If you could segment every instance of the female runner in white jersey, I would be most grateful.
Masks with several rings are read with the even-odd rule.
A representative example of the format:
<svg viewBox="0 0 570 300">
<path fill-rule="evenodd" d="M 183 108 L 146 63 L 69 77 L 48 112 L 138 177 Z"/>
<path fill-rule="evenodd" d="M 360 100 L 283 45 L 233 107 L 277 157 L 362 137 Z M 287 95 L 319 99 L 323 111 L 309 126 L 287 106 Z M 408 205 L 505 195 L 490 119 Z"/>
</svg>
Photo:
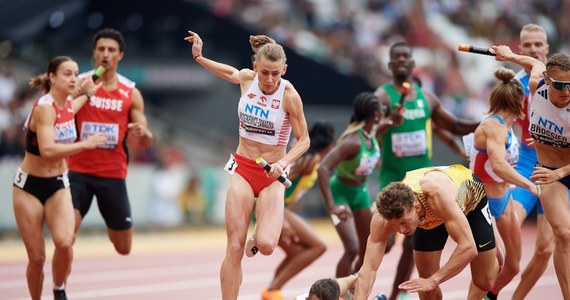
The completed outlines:
<svg viewBox="0 0 570 300">
<path fill-rule="evenodd" d="M 570 234 L 570 214 L 568 189 L 570 189 L 570 129 L 570 75 L 570 57 L 566 54 L 559 53 L 551 57 L 545 65 L 534 58 L 526 56 L 514 54 L 508 46 L 501 45 L 492 47 L 498 61 L 510 61 L 518 64 L 530 71 L 529 88 L 531 92 L 529 123 L 529 131 L 534 141 L 538 162 L 531 177 L 540 188 L 540 200 L 546 217 L 552 228 L 556 242 L 554 252 L 554 264 L 562 294 L 564 299 L 570 299 Z"/>
<path fill-rule="evenodd" d="M 189 36 L 184 39 L 192 44 L 192 56 L 196 62 L 215 75 L 231 83 L 240 85 L 241 94 L 238 105 L 239 129 L 239 146 L 226 165 L 226 169 L 231 175 L 226 198 L 225 214 L 227 238 L 226 256 L 222 264 L 220 277 L 222 293 L 222 299 L 237 299 L 243 276 L 241 264 L 246 243 L 247 233 L 254 207 L 257 222 L 253 240 L 247 245 L 254 247 L 263 255 L 270 255 L 277 246 L 283 222 L 284 206 L 284 186 L 276 180 L 308 149 L 310 141 L 301 98 L 291 83 L 282 78 L 287 69 L 285 52 L 282 47 L 272 39 L 262 35 L 250 36 L 250 43 L 254 52 L 253 63 L 253 70 L 245 68 L 240 70 L 228 65 L 205 58 L 202 54 L 203 40 L 195 33 L 188 30 Z M 269 162 L 271 169 L 267 172 L 254 161 L 258 156 Z M 291 131 L 297 141 L 287 153 L 286 148 Z M 254 206 L 254 197 L 258 198 Z"/>
</svg>

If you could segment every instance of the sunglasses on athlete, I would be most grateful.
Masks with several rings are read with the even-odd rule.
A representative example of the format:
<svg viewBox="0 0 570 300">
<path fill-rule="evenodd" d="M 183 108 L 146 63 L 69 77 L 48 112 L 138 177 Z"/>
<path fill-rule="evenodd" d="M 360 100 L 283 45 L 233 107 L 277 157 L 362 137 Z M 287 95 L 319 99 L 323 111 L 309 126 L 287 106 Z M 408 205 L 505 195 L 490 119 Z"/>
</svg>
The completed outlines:
<svg viewBox="0 0 570 300">
<path fill-rule="evenodd" d="M 570 88 L 570 81 L 564 81 L 554 80 L 552 77 L 548 76 L 550 80 L 552 83 L 551 85 L 556 89 L 562 91 L 564 91 L 567 87 Z"/>
</svg>

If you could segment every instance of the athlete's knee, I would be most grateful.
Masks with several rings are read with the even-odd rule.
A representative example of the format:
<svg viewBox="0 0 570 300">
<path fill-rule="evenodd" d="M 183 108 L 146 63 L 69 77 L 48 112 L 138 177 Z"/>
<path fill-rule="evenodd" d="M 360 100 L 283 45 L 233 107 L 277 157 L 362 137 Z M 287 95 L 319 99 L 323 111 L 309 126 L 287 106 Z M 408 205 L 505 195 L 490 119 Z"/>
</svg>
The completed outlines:
<svg viewBox="0 0 570 300">
<path fill-rule="evenodd" d="M 555 245 L 554 241 L 547 241 L 549 242 L 545 242 L 537 244 L 534 255 L 536 258 L 540 260 L 544 260 L 548 261 L 552 255 L 554 251 Z"/>
<path fill-rule="evenodd" d="M 131 249 L 130 245 L 115 244 L 115 248 L 116 252 L 122 255 L 129 255 L 131 251 Z"/>
<path fill-rule="evenodd" d="M 115 248 L 118 253 L 122 255 L 126 255 L 130 254 L 131 249 L 132 245 L 132 228 L 127 229 L 123 230 L 116 230 L 108 228 L 108 233 L 109 237 Z"/>
<path fill-rule="evenodd" d="M 131 251 L 131 243 L 130 241 L 118 240 L 114 240 L 111 242 L 113 242 L 116 252 L 122 255 L 129 255 Z"/>
<path fill-rule="evenodd" d="M 558 226 L 552 228 L 557 243 L 566 247 L 570 246 L 570 228 L 565 226 Z"/>
<path fill-rule="evenodd" d="M 43 267 L 45 263 L 46 257 L 45 252 L 41 252 L 39 253 L 33 253 L 29 255 L 28 260 L 29 261 L 28 263 L 31 268 L 38 269 L 43 269 Z"/>
<path fill-rule="evenodd" d="M 54 246 L 56 250 L 61 251 L 71 251 L 71 249 L 73 245 L 74 239 L 74 234 L 70 234 L 63 237 L 59 237 L 59 238 L 53 240 Z"/>
<path fill-rule="evenodd" d="M 256 243 L 257 248 L 258 246 L 259 251 L 261 254 L 266 256 L 271 255 L 277 246 L 278 242 L 278 239 L 274 239 L 272 238 L 268 240 L 267 239 L 261 240 L 257 240 Z"/>
<path fill-rule="evenodd" d="M 326 244 L 324 242 L 320 242 L 311 247 L 318 257 L 319 256 L 320 256 L 326 252 L 327 248 Z"/>
<path fill-rule="evenodd" d="M 244 253 L 245 246 L 246 245 L 235 241 L 228 241 L 226 249 L 226 260 L 234 260 L 241 261 L 242 258 Z"/>
<path fill-rule="evenodd" d="M 358 243 L 348 243 L 348 244 L 345 248 L 344 255 L 347 256 L 352 259 L 356 258 L 356 257 L 359 253 L 360 248 L 359 247 Z"/>
<path fill-rule="evenodd" d="M 507 256 L 503 270 L 501 272 L 502 276 L 506 277 L 507 278 L 512 278 L 516 276 L 520 271 L 520 261 L 510 260 L 509 261 L 508 256 Z"/>
<path fill-rule="evenodd" d="M 490 291 L 498 275 L 493 272 L 486 272 L 477 275 L 472 278 L 473 284 L 475 287 L 483 291 Z"/>
</svg>

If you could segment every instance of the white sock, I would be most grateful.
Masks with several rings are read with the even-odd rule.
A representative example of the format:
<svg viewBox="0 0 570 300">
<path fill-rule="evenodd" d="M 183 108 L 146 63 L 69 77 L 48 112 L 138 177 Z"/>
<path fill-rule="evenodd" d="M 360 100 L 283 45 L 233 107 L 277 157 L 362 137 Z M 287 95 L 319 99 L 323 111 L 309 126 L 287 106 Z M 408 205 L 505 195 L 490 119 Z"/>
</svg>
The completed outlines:
<svg viewBox="0 0 570 300">
<path fill-rule="evenodd" d="M 64 283 L 60 286 L 55 285 L 55 282 L 54 284 L 54 288 L 52 289 L 57 290 L 64 290 L 65 286 L 65 283 Z"/>
</svg>

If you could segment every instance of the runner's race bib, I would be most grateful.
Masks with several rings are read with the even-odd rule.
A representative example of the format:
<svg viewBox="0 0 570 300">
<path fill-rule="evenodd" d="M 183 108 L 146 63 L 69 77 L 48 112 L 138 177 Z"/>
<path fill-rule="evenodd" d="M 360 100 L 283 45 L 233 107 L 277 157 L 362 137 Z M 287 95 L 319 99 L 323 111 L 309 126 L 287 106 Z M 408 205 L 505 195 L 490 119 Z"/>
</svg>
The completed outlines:
<svg viewBox="0 0 570 300">
<path fill-rule="evenodd" d="M 427 143 L 426 134 L 425 130 L 419 130 L 417 131 L 401 133 L 394 133 L 391 135 L 392 143 L 392 152 L 398 157 L 406 157 L 424 155 L 427 153 Z"/>
<path fill-rule="evenodd" d="M 104 133 L 106 138 L 105 145 L 100 146 L 97 148 L 108 149 L 114 149 L 117 147 L 119 138 L 119 125 L 115 123 L 110 123 L 88 122 L 83 122 L 81 129 L 81 139 L 82 141 L 87 139 L 91 136 L 97 133 Z"/>
<path fill-rule="evenodd" d="M 234 174 L 236 169 L 238 166 L 237 162 L 233 156 L 233 154 L 230 154 L 230 157 L 224 168 L 230 175 L 232 175 Z"/>
</svg>

